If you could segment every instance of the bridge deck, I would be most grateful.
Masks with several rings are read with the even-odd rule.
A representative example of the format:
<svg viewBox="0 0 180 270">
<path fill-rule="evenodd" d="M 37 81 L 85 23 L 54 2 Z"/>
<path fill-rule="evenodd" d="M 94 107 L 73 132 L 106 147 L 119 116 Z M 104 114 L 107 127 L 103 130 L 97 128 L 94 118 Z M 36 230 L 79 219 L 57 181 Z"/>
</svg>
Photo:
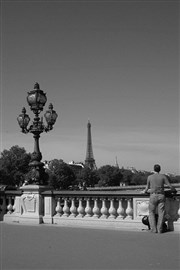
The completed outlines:
<svg viewBox="0 0 180 270">
<path fill-rule="evenodd" d="M 62 270 L 68 269 L 77 270 L 95 269 L 93 270 L 104 269 L 112 270 L 115 269 L 121 270 L 128 269 L 154 269 L 152 270 L 161 269 L 179 269 L 180 265 L 180 242 L 179 233 L 175 232 L 170 232 L 162 234 L 153 234 L 148 231 L 133 231 L 80 228 L 72 228 L 58 227 L 55 225 L 33 225 L 35 226 L 12 224 L 8 224 L 0 222 L 0 231 L 1 253 L 0 251 L 1 270 L 21 270 L 19 269 L 28 270 L 51 270 L 55 269 Z"/>
</svg>

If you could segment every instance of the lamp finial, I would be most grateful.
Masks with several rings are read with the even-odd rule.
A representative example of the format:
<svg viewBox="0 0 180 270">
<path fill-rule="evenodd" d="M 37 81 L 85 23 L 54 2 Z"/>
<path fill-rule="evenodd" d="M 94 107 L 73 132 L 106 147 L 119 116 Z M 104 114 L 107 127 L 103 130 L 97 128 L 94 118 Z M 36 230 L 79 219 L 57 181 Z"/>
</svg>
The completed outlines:
<svg viewBox="0 0 180 270">
<path fill-rule="evenodd" d="M 40 88 L 40 87 L 39 83 L 36 82 L 34 86 L 34 87 L 35 90 L 39 90 Z"/>
</svg>

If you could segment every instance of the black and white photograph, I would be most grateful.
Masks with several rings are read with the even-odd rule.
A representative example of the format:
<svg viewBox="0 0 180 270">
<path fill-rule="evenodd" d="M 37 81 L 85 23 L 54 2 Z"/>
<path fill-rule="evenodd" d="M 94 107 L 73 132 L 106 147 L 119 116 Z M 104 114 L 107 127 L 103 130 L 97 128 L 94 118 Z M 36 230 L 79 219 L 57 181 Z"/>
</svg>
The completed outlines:
<svg viewBox="0 0 180 270">
<path fill-rule="evenodd" d="M 177 270 L 180 266 L 180 128 L 179 64 L 180 0 L 0 0 L 0 244 L 0 270 L 123 270 L 152 269 Z"/>
</svg>

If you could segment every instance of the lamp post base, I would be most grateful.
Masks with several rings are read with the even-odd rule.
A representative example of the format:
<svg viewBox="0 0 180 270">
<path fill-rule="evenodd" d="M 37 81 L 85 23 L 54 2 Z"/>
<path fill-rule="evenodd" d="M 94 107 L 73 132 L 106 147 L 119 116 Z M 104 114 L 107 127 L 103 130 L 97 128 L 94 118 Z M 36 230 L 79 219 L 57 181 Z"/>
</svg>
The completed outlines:
<svg viewBox="0 0 180 270">
<path fill-rule="evenodd" d="M 40 224 L 43 223 L 43 213 L 44 209 L 43 204 L 43 199 L 41 193 L 41 192 L 51 189 L 47 186 L 37 185 L 27 185 L 20 188 L 23 190 L 23 193 L 21 197 L 21 201 L 22 213 L 19 220 L 20 223 L 36 224 Z"/>
<path fill-rule="evenodd" d="M 24 193 L 20 196 L 16 198 L 15 203 L 13 208 L 14 212 L 5 214 L 4 217 L 4 221 L 8 223 L 12 223 L 16 222 L 16 223 L 35 224 L 39 224 L 43 223 L 44 209 L 44 205 L 43 198 L 41 194 L 42 192 L 47 190 L 51 190 L 51 187 L 47 186 L 37 185 L 27 185 L 20 188 L 23 192 Z"/>
</svg>

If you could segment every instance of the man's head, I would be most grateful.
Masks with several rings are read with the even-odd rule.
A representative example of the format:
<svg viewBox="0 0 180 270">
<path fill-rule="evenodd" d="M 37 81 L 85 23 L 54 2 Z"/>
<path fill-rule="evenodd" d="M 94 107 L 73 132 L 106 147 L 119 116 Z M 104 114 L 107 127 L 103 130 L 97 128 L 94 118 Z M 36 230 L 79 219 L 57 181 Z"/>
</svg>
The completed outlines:
<svg viewBox="0 0 180 270">
<path fill-rule="evenodd" d="M 154 171 L 158 173 L 161 171 L 161 168 L 159 164 L 155 164 L 154 167 Z"/>
</svg>

